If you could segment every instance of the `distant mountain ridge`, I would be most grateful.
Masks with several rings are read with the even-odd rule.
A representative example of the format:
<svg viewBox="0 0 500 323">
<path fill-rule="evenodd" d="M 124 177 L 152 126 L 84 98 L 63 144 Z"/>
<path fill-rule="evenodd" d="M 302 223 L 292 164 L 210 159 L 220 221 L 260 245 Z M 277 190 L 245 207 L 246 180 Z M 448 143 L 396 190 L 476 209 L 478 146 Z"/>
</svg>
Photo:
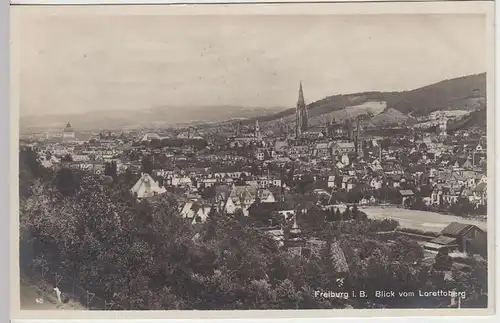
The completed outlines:
<svg viewBox="0 0 500 323">
<path fill-rule="evenodd" d="M 249 107 L 222 105 L 220 106 L 201 106 L 197 107 L 187 106 L 179 106 L 171 107 L 169 106 L 157 107 L 140 111 L 90 111 L 80 114 L 54 114 L 38 116 L 25 116 L 20 118 L 20 127 L 21 131 L 49 129 L 53 128 L 58 129 L 64 127 L 69 121 L 75 129 L 83 130 L 116 129 L 137 128 L 142 127 L 146 128 L 167 127 L 172 127 L 176 125 L 182 125 L 206 123 L 215 123 L 233 119 L 247 119 L 262 115 L 272 114 L 284 109 L 281 107 Z"/>
</svg>

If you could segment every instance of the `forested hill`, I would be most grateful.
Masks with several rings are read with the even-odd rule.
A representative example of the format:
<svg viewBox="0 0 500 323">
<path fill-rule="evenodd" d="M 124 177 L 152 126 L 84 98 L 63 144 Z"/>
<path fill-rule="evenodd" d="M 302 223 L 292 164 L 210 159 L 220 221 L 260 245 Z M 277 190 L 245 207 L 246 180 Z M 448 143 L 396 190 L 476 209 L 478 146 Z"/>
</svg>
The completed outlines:
<svg viewBox="0 0 500 323">
<path fill-rule="evenodd" d="M 332 96 L 313 102 L 308 105 L 308 109 L 310 117 L 319 116 L 334 111 L 343 109 L 344 107 L 360 105 L 372 101 L 385 101 L 387 105 L 386 109 L 394 109 L 405 114 L 410 114 L 414 116 L 423 116 L 437 110 L 459 110 L 473 108 L 477 100 L 486 97 L 486 73 L 482 73 L 443 81 L 430 85 L 409 91 L 395 92 L 367 92 Z M 295 108 L 291 108 L 280 112 L 259 118 L 262 121 L 271 121 L 286 117 L 295 113 Z"/>
</svg>

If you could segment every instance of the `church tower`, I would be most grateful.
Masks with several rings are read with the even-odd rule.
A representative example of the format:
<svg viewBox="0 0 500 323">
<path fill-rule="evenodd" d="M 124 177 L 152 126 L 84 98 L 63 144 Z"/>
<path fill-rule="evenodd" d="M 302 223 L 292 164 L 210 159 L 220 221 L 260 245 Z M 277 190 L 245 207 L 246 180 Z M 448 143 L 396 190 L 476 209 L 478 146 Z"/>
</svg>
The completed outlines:
<svg viewBox="0 0 500 323">
<path fill-rule="evenodd" d="M 364 154 L 363 151 L 363 147 L 362 128 L 362 124 L 359 116 L 357 119 L 356 129 L 355 142 L 356 152 L 358 156 L 358 157 L 362 158 Z"/>
<path fill-rule="evenodd" d="M 447 137 L 447 130 L 448 120 L 446 116 L 443 116 L 439 121 L 439 135 L 442 139 L 446 139 Z"/>
<path fill-rule="evenodd" d="M 302 83 L 300 82 L 299 92 L 299 96 L 296 109 L 296 137 L 298 138 L 302 136 L 303 132 L 307 129 L 308 125 L 308 115 L 303 93 Z"/>
<path fill-rule="evenodd" d="M 260 126 L 258 120 L 256 120 L 255 125 L 255 137 L 259 139 L 261 138 Z"/>
</svg>

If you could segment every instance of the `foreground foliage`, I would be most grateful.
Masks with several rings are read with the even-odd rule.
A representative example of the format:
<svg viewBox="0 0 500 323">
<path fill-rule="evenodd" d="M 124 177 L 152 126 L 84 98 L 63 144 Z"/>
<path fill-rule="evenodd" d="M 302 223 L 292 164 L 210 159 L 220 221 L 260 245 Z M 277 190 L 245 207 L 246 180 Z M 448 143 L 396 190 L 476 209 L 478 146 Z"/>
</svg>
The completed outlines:
<svg viewBox="0 0 500 323">
<path fill-rule="evenodd" d="M 382 299 L 374 297 L 377 290 L 410 291 L 438 286 L 473 291 L 475 296 L 468 301 L 470 307 L 482 304 L 486 287 L 485 264 L 475 264 L 472 271 L 455 273 L 457 280 L 450 282 L 445 281 L 443 273 L 421 263 L 424 257 L 422 249 L 417 243 L 403 237 L 391 243 L 378 238 L 376 232 L 394 230 L 397 225 L 389 221 L 375 223 L 361 217 L 350 217 L 348 221 L 320 221 L 319 215 L 311 214 L 309 223 L 304 215 L 300 224 L 329 243 L 336 239 L 345 245 L 350 272 L 347 276 L 339 274 L 329 248 L 325 248 L 315 257 L 294 256 L 281 248 L 267 235 L 255 229 L 249 222 L 222 216 L 213 211 L 206 223 L 194 226 L 178 216 L 178 206 L 175 200 L 167 196 L 153 204 L 138 202 L 129 195 L 130 174 L 118 175 L 115 180 L 104 185 L 100 178 L 63 169 L 50 176 L 33 162 L 26 162 L 21 177 L 23 191 L 20 207 L 21 236 L 25 247 L 21 249 L 21 256 L 44 257 L 50 269 L 70 278 L 100 298 L 116 302 L 121 308 L 138 310 L 155 309 L 295 309 L 303 308 L 433 307 L 448 303 L 450 299 L 430 300 L 403 298 Z M 315 291 L 366 291 L 367 298 L 338 298 L 328 299 L 315 297 Z M 33 155 L 29 153 L 23 157 L 29 160 Z M 339 286 L 338 278 L 345 278 Z"/>
</svg>

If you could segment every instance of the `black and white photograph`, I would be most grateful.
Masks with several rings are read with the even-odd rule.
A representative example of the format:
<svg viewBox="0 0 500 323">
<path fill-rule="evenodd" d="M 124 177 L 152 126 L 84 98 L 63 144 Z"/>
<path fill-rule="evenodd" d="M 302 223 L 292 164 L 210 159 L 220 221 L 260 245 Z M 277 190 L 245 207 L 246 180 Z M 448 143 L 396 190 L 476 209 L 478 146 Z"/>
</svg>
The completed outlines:
<svg viewBox="0 0 500 323">
<path fill-rule="evenodd" d="M 18 131 L 18 212 L 14 215 L 18 228 L 19 305 L 21 311 L 169 311 L 432 309 L 491 309 L 488 257 L 493 255 L 490 196 L 492 143 L 491 127 L 492 40 L 488 10 L 451 13 L 430 10 L 355 14 L 340 5 L 301 11 L 295 4 L 269 4 L 251 8 L 247 5 L 228 5 L 201 10 L 202 6 L 153 6 L 146 11 L 114 6 L 16 6 L 12 8 L 12 55 L 16 62 Z"/>
</svg>

